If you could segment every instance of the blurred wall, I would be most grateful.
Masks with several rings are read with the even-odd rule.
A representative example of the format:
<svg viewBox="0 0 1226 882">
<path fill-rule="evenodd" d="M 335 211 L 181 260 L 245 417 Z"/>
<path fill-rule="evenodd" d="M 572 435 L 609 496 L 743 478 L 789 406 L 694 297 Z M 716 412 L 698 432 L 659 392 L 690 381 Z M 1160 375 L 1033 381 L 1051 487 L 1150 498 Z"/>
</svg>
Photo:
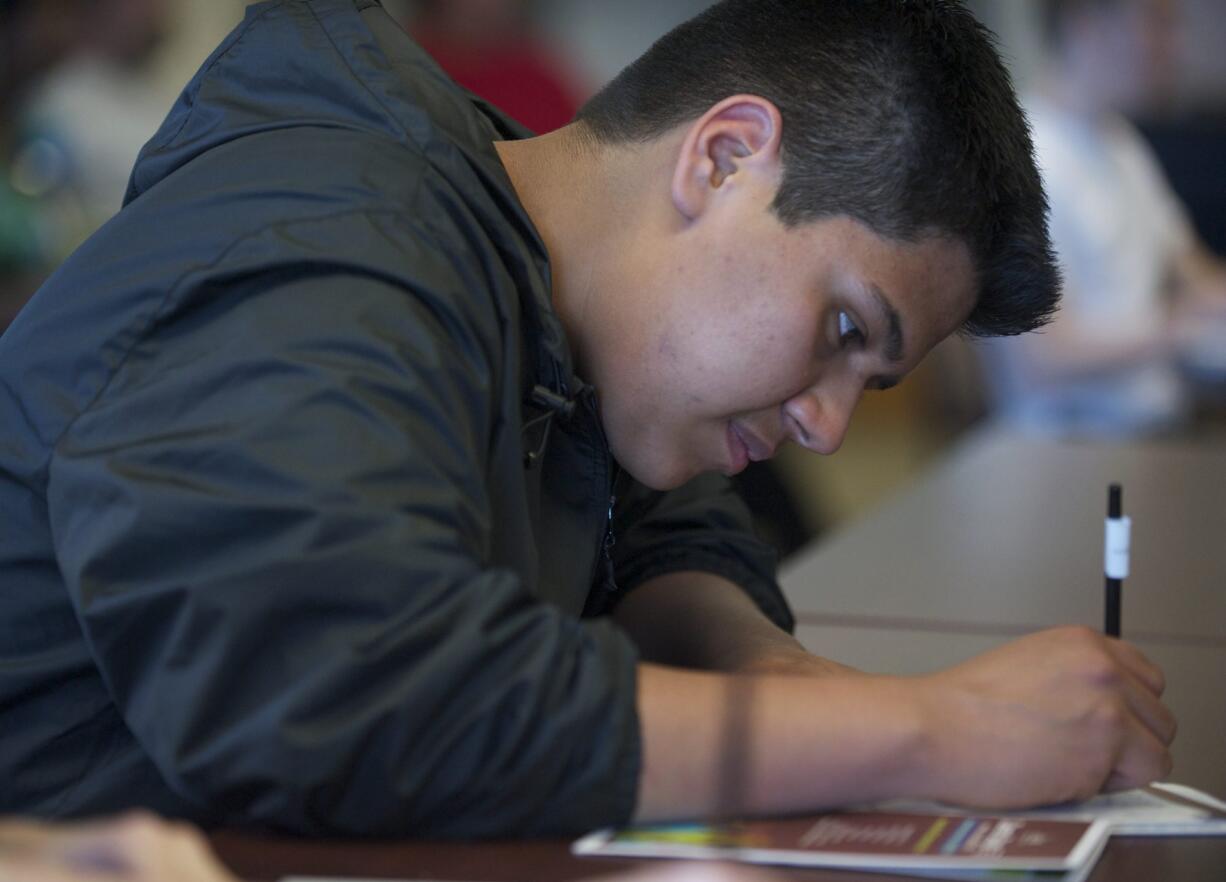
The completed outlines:
<svg viewBox="0 0 1226 882">
<path fill-rule="evenodd" d="M 598 88 L 667 30 L 711 5 L 708 0 L 537 0 L 536 9 L 542 27 L 574 61 L 592 89 Z M 151 92 L 164 112 L 216 44 L 242 17 L 246 4 L 240 0 L 166 0 L 173 8 L 174 28 L 149 69 Z M 1181 61 L 1179 110 L 1222 111 L 1226 106 L 1226 54 L 1219 48 L 1226 43 L 1226 0 L 1182 0 L 1186 13 L 1183 28 L 1184 51 Z M 1037 20 L 1037 3 L 1014 0 L 972 0 L 970 5 L 1000 35 L 1002 46 L 1019 85 L 1026 86 L 1042 63 Z M 390 12 L 403 20 L 412 9 L 412 0 L 383 0 Z"/>
<path fill-rule="evenodd" d="M 1185 107 L 1191 110 L 1226 112 L 1226 54 L 1221 50 L 1226 44 L 1226 0 L 1183 0 L 1186 10 L 1186 17 L 1182 28 L 1185 54 L 1180 70 L 1180 83 Z"/>
<path fill-rule="evenodd" d="M 1177 62 L 1176 99 L 1167 112 L 1176 115 L 1214 115 L 1226 113 L 1226 54 L 1221 49 L 1226 43 L 1226 0 L 1178 0 L 1181 14 L 1177 37 L 1181 48 Z M 1029 84 L 1042 63 L 1042 50 L 1039 19 L 1039 3 L 1020 0 L 970 0 L 969 5 L 986 24 L 997 33 L 1015 79 L 1023 89 Z"/>
<path fill-rule="evenodd" d="M 539 18 L 542 25 L 581 66 L 581 70 L 588 76 L 592 87 L 597 88 L 609 80 L 667 31 L 712 5 L 710 0 L 562 0 L 543 0 L 539 5 Z"/>
<path fill-rule="evenodd" d="M 167 111 L 179 92 L 219 42 L 242 18 L 247 4 L 241 0 L 210 0 L 204 3 L 197 0 L 167 0 L 173 8 L 174 27 L 151 72 L 160 96 L 164 97 Z"/>
<path fill-rule="evenodd" d="M 1157 155 L 1171 185 L 1188 210 L 1201 237 L 1217 254 L 1226 255 L 1226 176 L 1221 173 L 1221 156 L 1226 154 L 1226 52 L 1226 0 L 1175 0 L 1180 14 L 1177 27 L 1174 90 L 1170 100 L 1147 110 L 1143 119 L 1135 120 Z M 997 32 L 1016 80 L 1024 91 L 1043 64 L 1038 3 L 1013 0 L 972 0 L 971 5 L 985 22 Z"/>
<path fill-rule="evenodd" d="M 1042 54 L 1037 8 L 1039 4 L 1034 2 L 1019 2 L 1015 0 L 971 0 L 968 4 L 979 18 L 1000 38 L 1001 49 L 1016 85 L 1023 90 L 1033 79 L 1041 64 Z"/>
</svg>

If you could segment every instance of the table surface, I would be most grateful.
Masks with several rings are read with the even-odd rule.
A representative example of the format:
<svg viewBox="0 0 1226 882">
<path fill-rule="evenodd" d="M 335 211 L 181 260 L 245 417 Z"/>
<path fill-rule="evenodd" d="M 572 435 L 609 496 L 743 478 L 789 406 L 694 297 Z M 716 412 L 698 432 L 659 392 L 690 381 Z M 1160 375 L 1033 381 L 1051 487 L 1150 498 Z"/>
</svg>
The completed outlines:
<svg viewBox="0 0 1226 882">
<path fill-rule="evenodd" d="M 961 660 L 1027 631 L 1068 622 L 1102 626 L 1102 539 L 1107 483 L 1123 483 L 1125 510 L 1133 517 L 1132 573 L 1124 588 L 1124 632 L 1168 672 L 1168 701 L 1180 719 L 1175 779 L 1226 795 L 1226 575 L 1226 443 L 1064 444 L 1017 439 L 989 432 L 972 437 L 932 473 L 872 515 L 797 555 L 783 571 L 782 584 L 797 614 L 799 636 L 810 649 L 867 669 L 905 674 L 926 671 Z M 571 857 L 568 842 L 460 843 L 366 843 L 305 841 L 221 832 L 212 839 L 223 859 L 244 878 L 275 880 L 290 874 L 378 878 L 535 882 L 581 879 L 644 866 L 645 862 Z M 1222 882 L 1226 877 L 1226 838 L 1112 839 L 1089 882 Z M 898 876 L 780 868 L 780 879 L 894 881 Z"/>
<path fill-rule="evenodd" d="M 224 861 L 245 879 L 274 881 L 288 875 L 336 876 L 370 879 L 466 880 L 470 882 L 567 882 L 604 876 L 614 872 L 643 869 L 651 861 L 572 857 L 566 841 L 466 843 L 400 842 L 376 843 L 301 841 L 222 832 L 212 836 L 212 843 Z M 1089 882 L 1220 882 L 1226 878 L 1226 837 L 1165 839 L 1113 838 L 1091 875 Z M 811 882 L 898 882 L 901 876 L 795 868 L 771 868 L 780 880 L 807 880 Z"/>
<path fill-rule="evenodd" d="M 1122 483 L 1124 511 L 1132 518 L 1131 571 L 1124 588 L 1123 625 L 1125 636 L 1137 641 L 1226 649 L 1226 440 L 1127 444 L 1060 444 L 985 432 L 972 436 L 938 467 L 882 508 L 791 558 L 782 575 L 783 586 L 802 623 L 873 622 L 925 627 L 936 624 L 986 633 L 1012 634 L 1056 624 L 1079 623 L 1102 628 L 1103 531 L 1108 483 Z"/>
</svg>

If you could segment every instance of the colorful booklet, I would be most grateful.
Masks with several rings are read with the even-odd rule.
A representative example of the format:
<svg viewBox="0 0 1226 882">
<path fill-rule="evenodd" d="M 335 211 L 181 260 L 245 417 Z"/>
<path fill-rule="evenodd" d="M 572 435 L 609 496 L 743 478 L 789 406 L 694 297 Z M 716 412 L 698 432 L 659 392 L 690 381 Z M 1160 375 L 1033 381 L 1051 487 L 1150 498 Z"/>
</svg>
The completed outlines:
<svg viewBox="0 0 1226 882">
<path fill-rule="evenodd" d="M 902 871 L 953 878 L 992 878 L 990 871 L 1041 871 L 1059 879 L 1083 877 L 1104 848 L 1110 829 L 1105 822 L 1083 819 L 1043 819 L 982 814 L 961 815 L 880 811 L 849 811 L 797 818 L 747 821 L 718 825 L 659 825 L 599 831 L 579 840 L 571 848 L 576 855 L 733 860 L 750 862 L 894 872 Z"/>
</svg>

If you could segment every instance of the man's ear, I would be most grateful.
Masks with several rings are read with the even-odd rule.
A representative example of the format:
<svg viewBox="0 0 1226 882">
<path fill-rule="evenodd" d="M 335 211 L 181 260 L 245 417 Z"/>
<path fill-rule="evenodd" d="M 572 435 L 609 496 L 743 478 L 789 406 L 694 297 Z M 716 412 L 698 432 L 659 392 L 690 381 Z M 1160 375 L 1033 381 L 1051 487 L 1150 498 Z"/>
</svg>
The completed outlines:
<svg viewBox="0 0 1226 882">
<path fill-rule="evenodd" d="M 671 184 L 671 197 L 675 207 L 688 221 L 697 218 L 707 207 L 714 196 L 751 174 L 765 174 L 774 182 L 779 171 L 782 122 L 781 113 L 771 101 L 755 95 L 737 95 L 725 99 L 714 105 L 687 129 L 678 154 Z"/>
</svg>

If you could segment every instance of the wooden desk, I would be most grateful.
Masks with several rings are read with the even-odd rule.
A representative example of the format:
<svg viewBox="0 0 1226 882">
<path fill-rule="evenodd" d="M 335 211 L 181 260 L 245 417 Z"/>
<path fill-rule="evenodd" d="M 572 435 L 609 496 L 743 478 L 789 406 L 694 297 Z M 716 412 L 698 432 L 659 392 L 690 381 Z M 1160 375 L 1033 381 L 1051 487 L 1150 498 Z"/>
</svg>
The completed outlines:
<svg viewBox="0 0 1226 882">
<path fill-rule="evenodd" d="M 377 879 L 468 880 L 472 882 L 562 882 L 606 876 L 613 872 L 645 869 L 650 862 L 571 857 L 567 842 L 555 841 L 468 844 L 416 842 L 404 843 L 311 842 L 222 833 L 211 838 L 222 859 L 237 873 L 249 880 L 276 880 L 288 875 L 317 875 Z M 1098 862 L 1089 882 L 1221 882 L 1226 872 L 1226 839 L 1150 839 L 1115 839 Z M 899 882 L 902 876 L 784 868 L 770 869 L 778 879 L 808 882 Z"/>
<path fill-rule="evenodd" d="M 951 664 L 1029 630 L 1069 621 L 1102 626 L 1102 536 L 1107 482 L 1123 481 L 1125 508 L 1134 517 L 1132 576 L 1125 585 L 1124 630 L 1168 672 L 1168 700 L 1182 721 L 1176 746 L 1177 778 L 1226 795 L 1226 466 L 1226 448 L 1193 445 L 1059 446 L 983 434 L 962 447 L 945 465 L 872 516 L 800 555 L 785 570 L 782 583 L 798 615 L 800 637 L 812 649 L 870 670 L 913 674 Z M 225 861 L 246 878 L 274 880 L 289 874 L 382 878 L 533 882 L 581 879 L 644 866 L 646 862 L 572 858 L 566 842 L 486 843 L 325 843 L 220 834 L 212 839 Z M 1117 839 L 1110 844 L 1089 882 L 1222 882 L 1226 877 L 1226 838 L 1207 839 Z M 778 870 L 779 878 L 828 882 L 893 882 L 901 877 L 811 870 Z"/>
</svg>

